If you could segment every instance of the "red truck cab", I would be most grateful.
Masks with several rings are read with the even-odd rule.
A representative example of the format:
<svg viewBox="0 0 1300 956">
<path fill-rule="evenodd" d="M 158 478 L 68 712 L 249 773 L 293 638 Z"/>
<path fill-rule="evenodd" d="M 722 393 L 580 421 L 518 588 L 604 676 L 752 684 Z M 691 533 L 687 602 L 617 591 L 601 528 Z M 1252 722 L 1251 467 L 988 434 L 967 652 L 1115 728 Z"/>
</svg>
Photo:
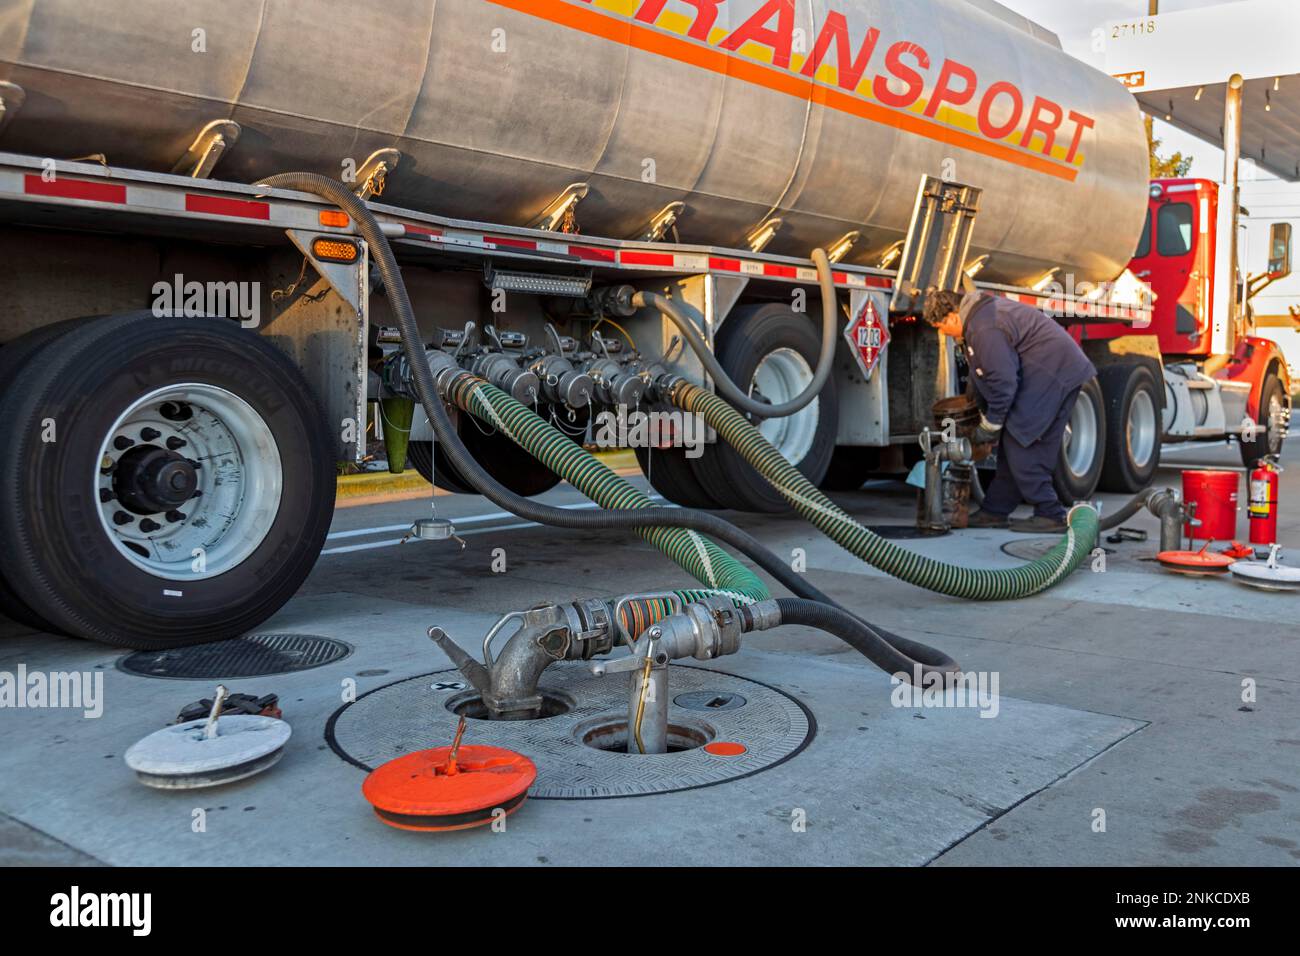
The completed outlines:
<svg viewBox="0 0 1300 956">
<path fill-rule="evenodd" d="M 1143 329 L 1121 324 L 1082 326 L 1079 333 L 1081 341 L 1140 335 L 1154 336 L 1164 362 L 1195 362 L 1218 380 L 1250 384 L 1247 413 L 1257 421 L 1270 376 L 1277 379 L 1284 395 L 1292 391 L 1286 363 L 1276 342 L 1251 335 L 1251 313 L 1248 301 L 1241 309 L 1242 320 L 1232 329 L 1226 282 L 1231 282 L 1227 259 L 1231 216 L 1222 215 L 1218 183 L 1204 179 L 1183 178 L 1155 180 L 1150 184 L 1148 216 L 1129 269 L 1138 279 L 1150 286 L 1153 296 L 1150 325 Z M 1242 289 L 1248 286 L 1242 269 Z"/>
</svg>

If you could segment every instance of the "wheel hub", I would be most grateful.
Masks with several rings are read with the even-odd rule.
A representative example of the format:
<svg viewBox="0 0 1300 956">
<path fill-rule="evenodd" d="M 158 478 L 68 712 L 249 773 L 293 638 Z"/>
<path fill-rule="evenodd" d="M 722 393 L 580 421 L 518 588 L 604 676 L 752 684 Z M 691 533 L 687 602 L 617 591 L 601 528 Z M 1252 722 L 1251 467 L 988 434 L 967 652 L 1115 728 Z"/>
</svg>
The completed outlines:
<svg viewBox="0 0 1300 956">
<path fill-rule="evenodd" d="M 1085 392 L 1079 394 L 1067 424 L 1063 439 L 1066 463 L 1071 473 L 1077 476 L 1086 475 L 1091 467 L 1095 457 L 1098 439 L 1097 412 L 1090 396 Z"/>
<path fill-rule="evenodd" d="M 760 397 L 775 405 L 784 404 L 801 394 L 812 382 L 815 374 L 806 359 L 798 352 L 789 348 L 782 348 L 769 353 L 756 368 L 752 379 L 750 397 Z M 760 432 L 787 460 L 796 465 L 808 455 L 815 441 L 820 412 L 819 400 L 815 400 L 792 416 L 763 420 L 758 426 Z"/>
<path fill-rule="evenodd" d="M 170 581 L 194 581 L 223 574 L 246 560 L 263 542 L 280 508 L 284 475 L 279 449 L 268 424 L 252 406 L 228 390 L 207 383 L 185 383 L 162 387 L 131 402 L 104 436 L 95 475 L 102 527 L 121 555 L 142 571 Z"/>
<path fill-rule="evenodd" d="M 113 474 L 112 489 L 124 508 L 137 514 L 145 515 L 174 510 L 191 499 L 198 488 L 198 474 L 194 463 L 174 452 L 154 446 L 138 446 L 127 451 L 118 462 Z"/>
</svg>

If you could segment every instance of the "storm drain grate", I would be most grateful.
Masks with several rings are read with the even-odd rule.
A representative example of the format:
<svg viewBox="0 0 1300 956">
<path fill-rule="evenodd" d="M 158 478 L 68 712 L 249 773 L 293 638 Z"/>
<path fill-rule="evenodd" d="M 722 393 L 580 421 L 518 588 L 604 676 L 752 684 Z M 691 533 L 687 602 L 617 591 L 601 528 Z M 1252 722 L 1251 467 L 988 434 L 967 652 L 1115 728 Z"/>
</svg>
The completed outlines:
<svg viewBox="0 0 1300 956">
<path fill-rule="evenodd" d="M 675 665 L 670 668 L 669 754 L 635 756 L 613 749 L 626 735 L 628 676 L 594 677 L 583 663 L 561 662 L 547 669 L 540 684 L 554 716 L 528 721 L 469 720 L 464 742 L 508 748 L 532 758 L 539 774 L 529 796 L 539 799 L 591 799 L 635 796 L 694 789 L 746 777 L 779 764 L 799 753 L 814 737 L 816 726 L 812 715 L 800 702 L 774 687 L 718 671 Z M 339 756 L 366 771 L 406 753 L 448 744 L 454 735 L 458 711 L 473 719 L 476 697 L 453 669 L 424 675 L 379 687 L 337 710 L 326 727 L 326 740 Z"/>
<path fill-rule="evenodd" d="M 342 641 L 314 635 L 285 633 L 267 633 L 169 650 L 136 652 L 118 660 L 118 667 L 125 672 L 146 677 L 187 680 L 235 679 L 281 674 L 315 668 L 341 660 L 352 652 L 352 647 Z"/>
</svg>

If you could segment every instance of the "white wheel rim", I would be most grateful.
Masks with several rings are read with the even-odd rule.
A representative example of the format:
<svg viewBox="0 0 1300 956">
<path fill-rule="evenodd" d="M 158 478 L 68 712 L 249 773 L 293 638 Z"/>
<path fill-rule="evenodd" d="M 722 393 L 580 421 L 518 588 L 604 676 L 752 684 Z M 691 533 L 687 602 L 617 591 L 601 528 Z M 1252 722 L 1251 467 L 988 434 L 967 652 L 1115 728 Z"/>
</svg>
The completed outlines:
<svg viewBox="0 0 1300 956">
<path fill-rule="evenodd" d="M 1285 440 L 1288 436 L 1290 411 L 1289 407 L 1276 392 L 1270 397 L 1267 421 L 1267 445 L 1269 453 L 1274 454 L 1279 453 Z"/>
<path fill-rule="evenodd" d="M 1136 468 L 1143 469 L 1150 463 L 1155 453 L 1156 439 L 1156 414 L 1154 404 L 1148 391 L 1143 390 L 1136 392 L 1130 405 L 1126 433 L 1126 438 L 1130 459 Z"/>
<path fill-rule="evenodd" d="M 1095 460 L 1098 438 L 1097 410 L 1091 396 L 1085 392 L 1080 392 L 1068 421 L 1064 437 L 1065 461 L 1070 472 L 1077 477 L 1087 476 Z"/>
<path fill-rule="evenodd" d="M 752 378 L 750 394 L 760 393 L 770 404 L 779 405 L 797 397 L 812 383 L 814 376 L 812 368 L 801 354 L 788 347 L 773 351 L 765 356 L 756 369 Z M 819 419 L 820 397 L 791 416 L 764 420 L 758 429 L 769 443 L 791 463 L 797 465 L 809 454 L 815 440 Z"/>
<path fill-rule="evenodd" d="M 185 383 L 165 387 L 138 398 L 118 417 L 101 444 L 99 466 L 93 476 L 102 527 L 119 552 L 134 566 L 157 577 L 181 582 L 214 577 L 233 569 L 249 557 L 264 540 L 278 512 L 283 491 L 283 466 L 275 439 L 261 415 L 235 394 L 211 384 Z M 197 464 L 197 495 L 167 511 L 127 506 L 117 495 L 125 472 L 124 455 L 161 449 Z M 123 438 L 132 442 L 130 447 L 117 447 Z M 172 449 L 168 441 L 185 443 Z"/>
</svg>

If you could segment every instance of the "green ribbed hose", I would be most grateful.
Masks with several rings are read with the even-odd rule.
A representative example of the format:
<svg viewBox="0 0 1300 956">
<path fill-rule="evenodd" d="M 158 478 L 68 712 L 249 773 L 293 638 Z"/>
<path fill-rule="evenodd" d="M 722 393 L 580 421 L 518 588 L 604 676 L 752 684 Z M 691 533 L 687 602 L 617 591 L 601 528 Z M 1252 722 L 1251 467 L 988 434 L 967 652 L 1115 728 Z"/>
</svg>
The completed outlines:
<svg viewBox="0 0 1300 956">
<path fill-rule="evenodd" d="M 996 600 L 1028 597 L 1047 589 L 1073 572 L 1095 547 L 1098 537 L 1098 515 L 1092 508 L 1082 504 L 1072 509 L 1067 519 L 1068 530 L 1057 545 L 1041 558 L 1011 569 L 978 569 L 961 567 L 930 559 L 898 546 L 862 526 L 817 489 L 766 440 L 740 413 L 716 396 L 683 380 L 672 384 L 667 395 L 673 404 L 689 413 L 697 413 L 806 519 L 842 547 L 881 571 L 917 586 L 952 596 L 974 600 Z"/>
<path fill-rule="evenodd" d="M 471 375 L 461 375 L 450 387 L 447 396 L 455 405 L 498 430 L 604 509 L 630 510 L 651 507 L 655 503 L 558 430 L 509 395 L 484 380 Z M 708 538 L 690 529 L 651 527 L 636 529 L 638 533 L 709 589 L 675 591 L 686 604 L 711 594 L 724 594 L 740 605 L 771 598 L 767 588 L 753 572 Z M 659 618 L 671 612 L 666 603 Z"/>
</svg>

